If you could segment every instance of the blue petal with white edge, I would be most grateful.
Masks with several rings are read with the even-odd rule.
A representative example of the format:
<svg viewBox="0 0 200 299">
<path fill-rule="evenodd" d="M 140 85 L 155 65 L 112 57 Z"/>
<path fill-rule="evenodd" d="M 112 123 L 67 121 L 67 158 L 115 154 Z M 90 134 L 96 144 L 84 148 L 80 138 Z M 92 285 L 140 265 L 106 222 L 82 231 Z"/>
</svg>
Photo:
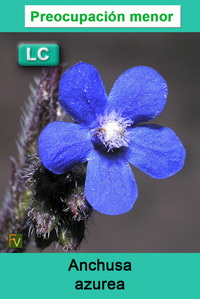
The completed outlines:
<svg viewBox="0 0 200 299">
<path fill-rule="evenodd" d="M 109 153 L 101 154 L 100 152 L 94 151 L 89 159 L 87 169 L 87 173 L 85 187 L 85 192 L 86 198 L 93 208 L 98 211 L 104 214 L 113 215 L 117 215 L 125 213 L 129 211 L 132 207 L 137 198 L 138 194 L 137 187 L 132 171 L 129 165 L 126 161 L 122 160 L 115 155 L 115 153 Z"/>
<path fill-rule="evenodd" d="M 62 122 L 53 122 L 46 126 L 41 133 L 38 141 L 38 145 L 40 158 L 42 163 L 47 169 L 56 174 L 62 174 L 67 172 L 70 168 L 79 163 L 86 162 L 89 154 L 93 147 L 92 143 L 90 141 L 90 135 L 88 130 L 77 124 Z"/>
<path fill-rule="evenodd" d="M 160 74 L 152 68 L 144 66 L 138 66 L 130 69 L 126 71 L 116 80 L 108 98 L 108 104 L 109 110 L 115 109 L 117 111 L 122 111 L 122 116 L 133 120 L 135 124 L 141 122 L 147 121 L 152 119 L 158 116 L 162 111 L 166 103 L 168 91 L 167 84 Z"/>
<path fill-rule="evenodd" d="M 78 63 L 66 71 L 62 76 L 59 85 L 59 101 L 64 110 L 76 121 L 79 123 L 89 125 L 96 119 L 96 114 L 103 114 L 104 111 L 107 104 L 107 97 L 104 85 L 98 72 L 96 68 L 90 64 L 84 63 Z"/>
<path fill-rule="evenodd" d="M 176 173 L 183 167 L 185 159 L 186 153 L 184 147 L 179 139 L 175 133 L 170 129 L 166 127 L 162 127 L 157 125 L 146 125 L 142 126 L 139 126 L 130 130 L 130 136 L 131 141 L 129 146 L 125 152 L 125 157 L 130 163 L 138 168 L 153 178 L 162 179 L 172 176 Z"/>
</svg>

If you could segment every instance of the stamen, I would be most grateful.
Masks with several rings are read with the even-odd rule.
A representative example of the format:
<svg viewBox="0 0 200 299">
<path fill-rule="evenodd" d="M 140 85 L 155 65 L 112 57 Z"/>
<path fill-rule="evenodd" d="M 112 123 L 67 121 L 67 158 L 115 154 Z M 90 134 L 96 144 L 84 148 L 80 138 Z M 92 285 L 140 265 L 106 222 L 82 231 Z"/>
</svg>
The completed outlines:
<svg viewBox="0 0 200 299">
<path fill-rule="evenodd" d="M 99 127 L 98 127 L 92 131 L 96 131 L 95 132 L 94 136 L 98 138 L 107 149 L 108 153 L 111 149 L 111 151 L 116 148 L 119 148 L 123 146 L 128 147 L 130 142 L 129 137 L 128 139 L 129 132 L 125 129 L 129 126 L 134 122 L 125 118 L 121 117 L 121 113 L 117 113 L 114 109 L 113 111 L 109 113 L 105 113 L 104 117 L 103 115 L 98 117 Z"/>
</svg>

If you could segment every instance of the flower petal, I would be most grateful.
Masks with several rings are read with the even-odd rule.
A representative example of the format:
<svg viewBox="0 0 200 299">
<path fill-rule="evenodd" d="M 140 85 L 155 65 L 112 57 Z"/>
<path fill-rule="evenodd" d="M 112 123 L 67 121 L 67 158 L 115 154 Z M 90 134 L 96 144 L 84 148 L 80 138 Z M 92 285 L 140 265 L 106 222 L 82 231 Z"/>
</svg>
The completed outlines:
<svg viewBox="0 0 200 299">
<path fill-rule="evenodd" d="M 135 124 L 141 122 L 147 121 L 154 118 L 160 114 L 165 106 L 168 92 L 167 85 L 165 81 L 159 73 L 153 69 L 149 67 L 143 66 L 138 66 L 130 69 L 124 72 L 116 81 L 112 89 L 108 98 L 108 104 L 109 110 L 113 109 L 122 111 L 122 116 L 133 120 Z"/>
<path fill-rule="evenodd" d="M 94 209 L 102 213 L 110 215 L 118 215 L 126 212 L 130 210 L 136 200 L 138 195 L 137 186 L 131 169 L 129 165 L 126 161 L 120 159 L 113 153 L 100 154 L 96 151 L 92 152 L 92 156 L 89 160 L 87 168 L 87 173 L 85 187 L 85 192 L 86 198 Z"/>
<path fill-rule="evenodd" d="M 61 122 L 53 122 L 46 126 L 41 133 L 38 141 L 39 155 L 42 163 L 47 169 L 56 174 L 62 174 L 67 172 L 70 168 L 79 163 L 82 163 L 86 161 L 89 153 L 93 147 L 92 143 L 90 141 L 90 135 L 88 130 L 77 124 Z"/>
<path fill-rule="evenodd" d="M 163 127 L 156 125 L 146 125 L 144 126 L 139 126 L 130 130 L 130 135 L 131 141 L 129 147 L 126 152 L 126 159 L 133 165 L 137 167 L 144 172 L 150 176 L 155 178 L 160 179 L 166 178 L 173 175 L 179 171 L 183 167 L 186 153 L 184 148 L 181 142 L 174 132 L 170 128 Z"/>
<path fill-rule="evenodd" d="M 76 121 L 79 123 L 89 125 L 96 119 L 96 115 L 103 113 L 107 104 L 107 97 L 105 89 L 103 83 L 99 74 L 96 68 L 89 64 L 83 63 L 78 63 L 66 71 L 62 76 L 59 85 L 59 101 L 64 110 Z"/>
</svg>

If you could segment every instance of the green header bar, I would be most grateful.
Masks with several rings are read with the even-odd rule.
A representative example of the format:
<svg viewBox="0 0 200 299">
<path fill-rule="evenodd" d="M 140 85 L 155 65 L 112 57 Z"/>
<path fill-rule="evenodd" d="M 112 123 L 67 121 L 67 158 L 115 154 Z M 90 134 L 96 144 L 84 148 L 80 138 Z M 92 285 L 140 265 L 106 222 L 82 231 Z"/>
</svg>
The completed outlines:
<svg viewBox="0 0 200 299">
<path fill-rule="evenodd" d="M 200 2 L 194 1 L 183 0 L 175 1 L 164 0 L 144 1 L 120 1 L 118 0 L 106 2 L 108 1 L 69 1 L 63 0 L 55 1 L 51 0 L 35 1 L 22 0 L 20 1 L 10 0 L 12 1 L 3 2 L 1 6 L 1 10 L 2 12 L 0 20 L 0 32 L 200 32 L 199 12 L 200 10 Z M 112 28 L 83 28 L 83 26 L 76 28 L 25 28 L 25 5 L 67 5 L 77 5 L 77 7 L 81 5 L 109 5 L 113 6 L 120 5 L 181 5 L 181 27 L 179 28 Z"/>
</svg>

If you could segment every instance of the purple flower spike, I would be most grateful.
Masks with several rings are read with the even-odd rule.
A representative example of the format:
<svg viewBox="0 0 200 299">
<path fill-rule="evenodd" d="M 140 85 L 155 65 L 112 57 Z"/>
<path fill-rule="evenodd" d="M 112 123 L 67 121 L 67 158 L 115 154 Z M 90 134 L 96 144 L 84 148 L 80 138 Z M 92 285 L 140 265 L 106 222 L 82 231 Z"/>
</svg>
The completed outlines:
<svg viewBox="0 0 200 299">
<path fill-rule="evenodd" d="M 62 107 L 78 124 L 59 122 L 50 123 L 42 132 L 39 138 L 38 144 L 40 157 L 43 164 L 47 169 L 56 174 L 63 174 L 79 163 L 88 162 L 85 189 L 85 194 L 88 201 L 95 210 L 108 215 L 116 215 L 124 213 L 131 209 L 138 196 L 137 186 L 129 163 L 138 168 L 150 176 L 159 179 L 166 178 L 175 174 L 183 167 L 186 153 L 182 143 L 173 131 L 168 128 L 150 124 L 146 125 L 138 124 L 153 119 L 160 114 L 165 106 L 168 92 L 166 83 L 160 74 L 150 67 L 142 66 L 133 67 L 122 74 L 116 81 L 108 97 L 107 97 L 103 83 L 97 70 L 91 65 L 84 63 L 78 63 L 66 71 L 61 78 L 59 88 L 59 100 Z"/>
</svg>

